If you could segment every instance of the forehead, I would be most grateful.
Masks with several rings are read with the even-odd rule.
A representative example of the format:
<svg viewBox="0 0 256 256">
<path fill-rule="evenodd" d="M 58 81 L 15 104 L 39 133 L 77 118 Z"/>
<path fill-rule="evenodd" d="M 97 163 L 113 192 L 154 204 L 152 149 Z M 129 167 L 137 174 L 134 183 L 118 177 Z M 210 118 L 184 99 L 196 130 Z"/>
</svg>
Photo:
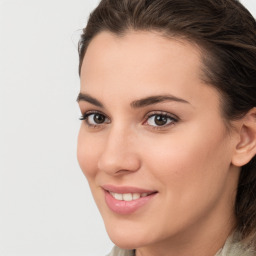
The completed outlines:
<svg viewBox="0 0 256 256">
<path fill-rule="evenodd" d="M 93 39 L 89 45 L 85 55 L 82 67 L 82 77 L 86 71 L 88 76 L 96 66 L 99 71 L 103 71 L 118 66 L 120 72 L 122 67 L 127 74 L 130 70 L 134 76 L 135 71 L 141 72 L 150 69 L 155 69 L 159 71 L 160 66 L 161 68 L 167 67 L 170 71 L 176 68 L 182 68 L 184 73 L 190 69 L 191 73 L 199 75 L 201 71 L 201 57 L 199 47 L 183 39 L 177 38 L 167 38 L 163 36 L 158 32 L 130 31 L 121 36 L 116 35 L 109 32 L 101 32 Z M 173 61 L 176 65 L 171 65 Z"/>
<path fill-rule="evenodd" d="M 95 37 L 90 44 L 85 55 L 81 71 L 81 91 L 99 97 L 104 101 L 105 99 L 117 95 L 119 99 L 126 99 L 131 101 L 137 98 L 143 98 L 149 96 L 169 93 L 182 98 L 192 103 L 203 97 L 205 90 L 205 104 L 209 103 L 207 94 L 215 93 L 212 87 L 205 85 L 202 76 L 202 66 L 200 49 L 194 44 L 179 38 L 166 38 L 155 32 L 137 32 L 131 31 L 122 36 L 117 36 L 109 32 L 102 32 Z"/>
</svg>

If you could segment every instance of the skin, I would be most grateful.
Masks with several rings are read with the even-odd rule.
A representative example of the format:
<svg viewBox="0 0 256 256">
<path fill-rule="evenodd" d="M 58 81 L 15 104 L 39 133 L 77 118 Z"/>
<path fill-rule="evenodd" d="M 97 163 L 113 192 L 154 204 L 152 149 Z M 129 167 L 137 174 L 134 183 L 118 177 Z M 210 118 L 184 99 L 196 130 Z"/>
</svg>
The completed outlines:
<svg viewBox="0 0 256 256">
<path fill-rule="evenodd" d="M 108 32 L 102 32 L 93 39 L 88 48 L 83 63 L 81 73 L 81 93 L 87 94 L 96 99 L 102 106 L 83 99 L 78 100 L 82 115 L 91 111 L 97 111 L 106 117 L 105 122 L 97 125 L 92 123 L 93 113 L 88 120 L 82 121 L 78 139 L 78 161 L 89 183 L 93 195 L 104 221 L 108 233 L 112 241 L 121 248 L 136 249 L 136 256 L 187 255 L 205 256 L 214 255 L 222 246 L 235 225 L 234 203 L 240 168 L 232 164 L 239 135 L 236 130 L 228 130 L 221 114 L 219 93 L 211 86 L 202 81 L 202 66 L 199 48 L 186 41 L 165 38 L 154 32 L 137 32 L 129 31 L 123 37 L 118 37 Z M 105 183 L 117 186 L 132 186 L 150 190 L 158 191 L 157 195 L 148 203 L 134 213 L 127 215 L 120 215 L 112 212 L 106 204 L 102 187 Z M 131 102 L 147 97 L 160 95 L 172 95 L 187 102 L 167 100 L 145 106 L 131 106 Z M 147 117 L 156 114 L 167 114 L 176 119 L 169 118 L 167 125 L 157 126 L 153 117 Z"/>
</svg>

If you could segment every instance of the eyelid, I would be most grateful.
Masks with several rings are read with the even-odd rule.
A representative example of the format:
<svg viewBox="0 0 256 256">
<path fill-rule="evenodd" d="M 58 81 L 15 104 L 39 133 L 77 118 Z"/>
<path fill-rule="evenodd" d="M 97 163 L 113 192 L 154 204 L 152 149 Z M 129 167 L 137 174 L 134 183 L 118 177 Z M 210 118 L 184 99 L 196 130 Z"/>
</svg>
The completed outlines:
<svg viewBox="0 0 256 256">
<path fill-rule="evenodd" d="M 110 119 L 106 114 L 98 110 L 87 110 L 89 111 L 85 111 L 80 118 L 80 120 L 83 120 L 87 117 L 92 114 L 100 114 L 104 116 L 109 119 Z"/>
<path fill-rule="evenodd" d="M 146 118 L 153 117 L 151 116 L 157 115 L 161 115 L 166 116 L 178 121 L 180 120 L 180 118 L 174 114 L 164 111 L 156 110 L 158 111 L 152 111 L 146 114 L 145 117 Z"/>
</svg>

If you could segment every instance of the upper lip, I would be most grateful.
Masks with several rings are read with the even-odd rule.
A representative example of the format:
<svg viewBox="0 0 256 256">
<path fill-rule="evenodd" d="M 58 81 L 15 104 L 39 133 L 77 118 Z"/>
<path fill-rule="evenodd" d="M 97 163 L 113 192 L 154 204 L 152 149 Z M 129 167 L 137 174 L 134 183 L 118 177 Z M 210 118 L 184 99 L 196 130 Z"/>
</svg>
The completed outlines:
<svg viewBox="0 0 256 256">
<path fill-rule="evenodd" d="M 117 186 L 109 184 L 105 184 L 107 185 L 103 185 L 102 188 L 107 191 L 115 193 L 122 193 L 120 194 L 129 193 L 140 193 L 140 194 L 144 193 L 151 194 L 156 192 L 158 192 L 154 190 L 150 190 L 136 187 L 130 186 Z"/>
</svg>

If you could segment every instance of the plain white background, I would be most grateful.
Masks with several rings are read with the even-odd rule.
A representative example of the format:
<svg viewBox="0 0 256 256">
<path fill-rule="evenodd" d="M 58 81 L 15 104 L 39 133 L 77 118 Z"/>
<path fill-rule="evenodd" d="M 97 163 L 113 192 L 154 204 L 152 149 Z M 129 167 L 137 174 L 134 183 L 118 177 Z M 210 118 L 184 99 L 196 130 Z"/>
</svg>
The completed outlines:
<svg viewBox="0 0 256 256">
<path fill-rule="evenodd" d="M 79 91 L 78 63 L 77 44 L 81 30 L 85 26 L 89 13 L 97 4 L 98 0 L 0 0 L 0 256 L 67 256 L 102 256 L 109 252 L 112 246 L 104 229 L 104 225 L 93 201 L 86 181 L 77 163 L 76 156 L 76 144 L 80 115 L 76 102 L 76 97 Z M 256 18 L 256 0 L 242 0 L 252 13 Z"/>
</svg>

